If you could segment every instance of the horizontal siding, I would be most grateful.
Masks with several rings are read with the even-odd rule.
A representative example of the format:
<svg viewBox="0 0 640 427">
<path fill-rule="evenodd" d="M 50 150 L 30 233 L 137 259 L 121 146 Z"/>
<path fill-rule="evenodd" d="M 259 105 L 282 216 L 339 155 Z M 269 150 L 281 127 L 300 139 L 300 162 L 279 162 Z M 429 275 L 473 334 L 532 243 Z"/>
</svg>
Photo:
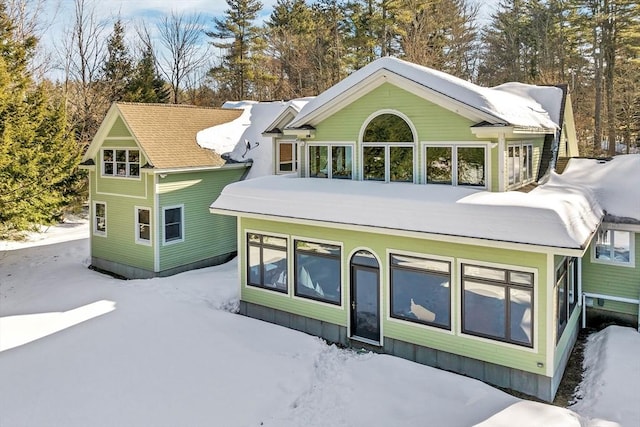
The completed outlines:
<svg viewBox="0 0 640 427">
<path fill-rule="evenodd" d="M 122 195 L 137 198 L 147 198 L 151 194 L 148 190 L 145 173 L 141 171 L 141 178 L 105 177 L 102 176 L 101 150 L 99 150 L 95 158 L 93 159 L 96 164 L 96 191 L 100 194 Z M 102 143 L 101 148 L 131 148 L 136 149 L 138 146 L 133 139 L 128 140 L 111 140 L 107 139 Z M 140 156 L 140 166 L 143 166 L 148 162 L 141 151 Z"/>
<path fill-rule="evenodd" d="M 163 234 L 164 230 L 160 228 L 160 271 L 199 261 L 236 251 L 236 221 L 234 217 L 211 214 L 208 208 L 227 184 L 239 180 L 245 169 L 221 169 L 219 170 L 188 173 L 169 174 L 164 178 L 160 178 L 158 186 L 159 198 L 159 221 L 162 221 L 162 207 L 178 205 L 184 205 L 184 241 L 174 244 L 162 245 Z"/>
<path fill-rule="evenodd" d="M 135 225 L 136 206 L 153 209 L 153 197 L 149 195 L 148 199 L 135 199 L 113 195 L 97 194 L 95 190 L 95 171 L 90 171 L 91 200 L 107 203 L 107 237 L 93 235 L 93 203 L 91 203 L 91 225 L 92 229 L 91 250 L 92 256 L 115 262 L 148 270 L 153 272 L 154 262 L 153 247 L 135 243 L 136 232 Z M 147 184 L 148 189 L 147 193 L 151 195 L 153 190 L 153 179 L 145 176 L 141 182 Z M 151 223 L 152 230 L 156 227 L 151 217 Z"/>
<path fill-rule="evenodd" d="M 594 241 L 586 254 L 582 262 L 583 291 L 587 292 L 636 299 L 640 298 L 640 233 L 635 233 L 635 268 L 629 267 L 597 263 L 592 261 Z M 598 305 L 599 310 L 600 309 L 629 314 L 638 315 L 638 305 L 620 303 L 604 300 L 602 306 Z"/>
<path fill-rule="evenodd" d="M 395 237 L 377 234 L 243 218 L 241 222 L 242 231 L 246 229 L 328 241 L 340 242 L 344 245 L 342 255 L 343 281 L 342 308 L 293 298 L 291 289 L 289 295 L 243 286 L 246 282 L 244 232 L 241 237 L 240 257 L 241 263 L 241 300 L 279 309 L 348 327 L 349 320 L 348 287 L 349 269 L 349 255 L 354 251 L 365 248 L 378 256 L 381 264 L 381 280 L 382 298 L 381 302 L 382 324 L 384 336 L 461 355 L 504 365 L 543 375 L 546 369 L 537 367 L 537 362 L 545 362 L 546 346 L 547 293 L 546 278 L 546 255 L 531 253 L 402 237 Z M 538 352 L 497 344 L 491 341 L 480 340 L 454 333 L 449 333 L 387 318 L 389 297 L 387 248 L 429 255 L 452 257 L 455 261 L 466 259 L 537 269 L 537 292 L 534 303 L 534 315 L 537 321 L 534 333 Z M 452 267 L 452 293 L 453 303 L 452 322 L 455 330 L 458 325 L 460 289 L 456 261 Z"/>
<path fill-rule="evenodd" d="M 107 135 L 107 138 L 111 138 L 130 137 L 131 135 L 121 117 L 118 117 L 115 121 L 113 125 Z"/>
</svg>

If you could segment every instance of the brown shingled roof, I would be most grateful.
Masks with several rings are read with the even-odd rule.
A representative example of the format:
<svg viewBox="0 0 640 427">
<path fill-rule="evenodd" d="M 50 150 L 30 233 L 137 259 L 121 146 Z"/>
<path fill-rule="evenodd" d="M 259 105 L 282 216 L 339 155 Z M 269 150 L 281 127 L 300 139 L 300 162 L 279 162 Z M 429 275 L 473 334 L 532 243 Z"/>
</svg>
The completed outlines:
<svg viewBox="0 0 640 427">
<path fill-rule="evenodd" d="M 123 103 L 116 103 L 121 116 L 137 140 L 148 159 L 149 163 L 158 169 L 221 166 L 225 163 L 219 153 L 200 147 L 196 141 L 197 132 L 213 126 L 229 122 L 237 118 L 242 114 L 242 110 L 215 108 L 206 108 L 181 105 L 159 104 Z"/>
</svg>

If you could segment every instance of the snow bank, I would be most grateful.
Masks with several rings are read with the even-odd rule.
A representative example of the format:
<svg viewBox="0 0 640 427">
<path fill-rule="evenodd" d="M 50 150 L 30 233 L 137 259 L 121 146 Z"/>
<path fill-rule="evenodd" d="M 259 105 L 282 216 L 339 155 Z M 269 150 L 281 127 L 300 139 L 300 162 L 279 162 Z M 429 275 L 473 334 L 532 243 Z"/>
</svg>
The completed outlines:
<svg viewBox="0 0 640 427">
<path fill-rule="evenodd" d="M 640 353 L 640 333 L 631 328 L 616 326 L 610 326 L 605 329 L 590 336 L 585 348 L 583 365 L 585 369 L 585 374 L 576 394 L 579 401 L 569 408 L 593 420 L 589 425 L 595 427 L 605 427 L 614 426 L 627 427 L 640 426 L 640 408 L 637 390 L 640 379 L 640 361 L 637 357 Z"/>
<path fill-rule="evenodd" d="M 598 226 L 601 210 L 587 189 L 582 192 L 578 187 L 570 188 L 550 186 L 528 194 L 519 192 L 495 193 L 453 186 L 423 185 L 364 181 L 336 180 L 271 176 L 227 186 L 211 207 L 223 211 L 263 214 L 286 218 L 307 219 L 342 224 L 379 227 L 385 229 L 392 229 L 568 248 L 581 248 Z"/>
<path fill-rule="evenodd" d="M 553 129 L 557 128 L 557 122 L 551 118 L 548 111 L 526 91 L 522 90 L 517 91 L 482 87 L 445 73 L 433 69 L 390 57 L 383 57 L 356 71 L 340 82 L 318 96 L 304 107 L 296 118 L 289 126 L 293 128 L 302 126 L 314 112 L 352 88 L 365 79 L 382 70 L 399 75 L 423 86 L 429 90 L 437 92 L 465 105 L 470 106 L 495 118 L 495 121 L 517 126 Z M 557 102 L 559 108 L 562 97 L 562 91 L 557 89 L 552 96 L 546 95 L 544 100 Z"/>
<path fill-rule="evenodd" d="M 308 98 L 289 101 L 262 102 L 250 101 L 229 101 L 224 104 L 222 108 L 235 108 L 244 110 L 241 116 L 231 122 L 215 126 L 198 132 L 197 137 L 197 143 L 202 147 L 214 150 L 220 154 L 229 153 L 231 159 L 238 162 L 254 161 L 247 178 L 252 178 L 272 174 L 273 170 L 273 149 L 272 138 L 262 136 L 262 134 L 284 110 L 290 107 L 297 111 L 308 102 Z"/>
</svg>

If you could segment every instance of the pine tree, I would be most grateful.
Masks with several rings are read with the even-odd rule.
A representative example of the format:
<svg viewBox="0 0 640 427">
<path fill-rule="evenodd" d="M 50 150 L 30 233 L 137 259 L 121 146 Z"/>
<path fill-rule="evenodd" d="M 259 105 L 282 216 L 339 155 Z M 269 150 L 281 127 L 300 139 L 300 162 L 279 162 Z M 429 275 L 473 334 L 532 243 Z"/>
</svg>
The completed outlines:
<svg viewBox="0 0 640 427">
<path fill-rule="evenodd" d="M 166 103 L 170 102 L 170 96 L 166 83 L 159 74 L 156 67 L 155 55 L 151 45 L 146 45 L 138 62 L 133 70 L 124 100 L 132 102 L 151 103 Z"/>
<path fill-rule="evenodd" d="M 119 17 L 114 24 L 112 33 L 107 41 L 107 57 L 103 67 L 103 77 L 102 82 L 103 86 L 103 90 L 110 103 L 119 101 L 125 98 L 128 88 L 133 70 L 133 63 L 124 39 L 125 35 L 125 29 Z"/>
</svg>

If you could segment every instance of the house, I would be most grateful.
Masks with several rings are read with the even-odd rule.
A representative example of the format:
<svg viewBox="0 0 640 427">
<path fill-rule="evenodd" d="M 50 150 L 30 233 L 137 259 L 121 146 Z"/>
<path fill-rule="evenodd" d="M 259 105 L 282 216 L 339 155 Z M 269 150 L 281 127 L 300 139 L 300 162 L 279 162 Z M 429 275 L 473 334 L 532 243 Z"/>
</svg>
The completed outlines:
<svg viewBox="0 0 640 427">
<path fill-rule="evenodd" d="M 602 292 L 588 254 L 595 252 L 603 266 L 606 251 L 637 240 L 637 224 L 620 224 L 618 216 L 609 218 L 595 189 L 581 184 L 570 160 L 566 175 L 554 172 L 559 158 L 578 156 L 570 97 L 565 87 L 543 87 L 511 83 L 487 89 L 443 73 L 393 58 L 382 58 L 359 70 L 309 102 L 287 123 L 271 123 L 264 134 L 273 136 L 275 151 L 295 153 L 295 167 L 275 160 L 274 173 L 296 171 L 229 184 L 211 206 L 211 213 L 237 217 L 241 313 L 325 338 L 345 346 L 362 347 L 463 374 L 551 401 L 554 397 L 579 330 L 582 304 L 581 285 L 593 292 Z M 620 268 L 634 284 L 625 292 L 609 289 L 609 295 L 637 294 L 637 262 Z M 617 234 L 607 221 L 629 234 Z M 586 303 L 599 306 L 599 298 L 590 298 Z"/>
<path fill-rule="evenodd" d="M 247 172 L 251 162 L 226 162 L 217 152 L 200 147 L 196 142 L 197 132 L 215 125 L 230 122 L 241 116 L 242 110 L 151 104 L 113 103 L 83 158 L 82 167 L 89 171 L 91 226 L 91 267 L 128 278 L 144 278 L 169 275 L 190 269 L 223 263 L 236 254 L 236 219 L 227 216 L 211 215 L 208 211 L 208 205 L 227 184 L 240 180 Z"/>
</svg>

